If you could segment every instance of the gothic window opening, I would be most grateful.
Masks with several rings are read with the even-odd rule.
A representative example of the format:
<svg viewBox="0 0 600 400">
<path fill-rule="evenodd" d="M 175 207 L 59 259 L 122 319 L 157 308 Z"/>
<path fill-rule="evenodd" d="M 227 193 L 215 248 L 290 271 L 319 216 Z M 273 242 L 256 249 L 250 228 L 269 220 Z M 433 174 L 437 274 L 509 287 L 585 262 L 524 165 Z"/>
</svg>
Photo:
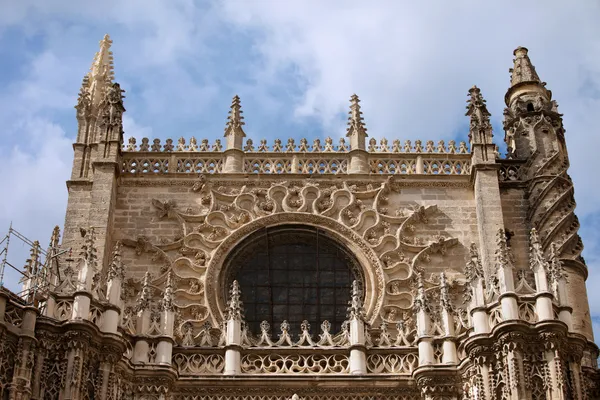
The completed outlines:
<svg viewBox="0 0 600 400">
<path fill-rule="evenodd" d="M 226 288 L 230 287 L 232 280 L 239 280 L 245 312 L 245 320 L 251 333 L 260 334 L 260 323 L 265 320 L 270 324 L 272 333 L 275 337 L 280 331 L 280 325 L 285 319 L 290 325 L 290 332 L 294 337 L 300 332 L 302 320 L 307 320 L 310 324 L 313 338 L 319 333 L 321 323 L 326 320 L 331 322 L 331 333 L 340 332 L 346 316 L 352 282 L 356 279 L 363 288 L 363 279 L 359 263 L 348 250 L 321 230 L 312 227 L 289 225 L 285 226 L 265 228 L 246 239 L 232 252 L 225 263 L 226 272 Z"/>
</svg>

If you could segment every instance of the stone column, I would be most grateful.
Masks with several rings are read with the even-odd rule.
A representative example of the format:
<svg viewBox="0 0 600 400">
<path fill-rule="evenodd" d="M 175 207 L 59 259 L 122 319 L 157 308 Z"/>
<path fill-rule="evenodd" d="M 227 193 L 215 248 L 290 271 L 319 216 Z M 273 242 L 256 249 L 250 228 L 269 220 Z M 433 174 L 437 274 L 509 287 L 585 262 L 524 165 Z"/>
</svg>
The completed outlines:
<svg viewBox="0 0 600 400">
<path fill-rule="evenodd" d="M 23 321 L 21 325 L 21 333 L 18 346 L 15 356 L 13 376 L 10 384 L 9 395 L 9 400 L 28 400 L 32 398 L 32 375 L 36 352 L 35 326 L 37 317 L 38 309 L 31 307 L 25 307 L 23 310 Z"/>
<path fill-rule="evenodd" d="M 113 251 L 113 257 L 109 267 L 107 281 L 107 300 L 110 306 L 106 308 L 103 314 L 103 321 L 101 329 L 104 332 L 113 333 L 117 334 L 120 317 L 121 307 L 121 298 L 122 284 L 124 277 L 124 268 L 121 259 L 121 242 L 117 242 Z"/>
<path fill-rule="evenodd" d="M 143 280 L 141 293 L 137 303 L 137 311 L 136 332 L 137 334 L 132 361 L 135 363 L 148 363 L 149 361 L 148 355 L 149 349 L 149 343 L 146 335 L 150 328 L 151 309 L 150 311 L 151 303 L 150 273 L 147 270 Z"/>
<path fill-rule="evenodd" d="M 445 336 L 443 344 L 443 349 L 442 364 L 458 364 L 458 358 L 456 346 L 456 341 L 454 320 L 453 313 L 453 307 L 450 301 L 446 277 L 443 271 L 440 276 L 441 294 L 440 298 L 442 318 L 442 323 Z"/>
<path fill-rule="evenodd" d="M 500 301 L 501 305 L 503 321 L 519 319 L 519 313 L 517 301 L 518 297 L 515 291 L 513 265 L 506 240 L 506 235 L 503 229 L 499 229 L 497 233 L 496 242 L 497 242 L 496 259 L 497 275 L 499 282 Z"/>
<path fill-rule="evenodd" d="M 366 341 L 365 335 L 364 312 L 361 299 L 361 291 L 357 281 L 355 280 L 352 285 L 351 301 L 348 309 L 349 321 L 349 332 L 350 348 L 349 369 L 351 374 L 359 375 L 367 373 L 366 358 L 366 349 L 365 345 Z"/>
<path fill-rule="evenodd" d="M 162 335 L 157 346 L 157 351 L 156 362 L 163 365 L 171 365 L 173 341 L 174 319 L 173 294 L 173 281 L 172 272 L 169 272 L 167 279 L 166 287 L 164 292 L 162 305 L 161 330 Z"/>
<path fill-rule="evenodd" d="M 480 261 L 476 245 L 473 242 L 470 247 L 470 261 L 466 264 L 465 272 L 468 281 L 471 287 L 471 296 L 469 308 L 469 312 L 471 316 L 473 327 L 473 332 L 470 334 L 487 334 L 490 330 L 485 298 L 484 279 L 484 275 L 483 268 Z"/>
<path fill-rule="evenodd" d="M 414 310 L 416 311 L 417 323 L 417 337 L 419 360 L 419 366 L 430 365 L 434 363 L 434 352 L 431 334 L 431 322 L 429 302 L 426 295 L 421 272 L 415 272 L 417 283 L 417 295 L 414 302 Z"/>
<path fill-rule="evenodd" d="M 224 375 L 236 375 L 241 373 L 241 347 L 242 343 L 241 334 L 241 326 L 243 315 L 243 307 L 241 301 L 241 293 L 238 282 L 235 280 L 232 284 L 228 306 L 226 312 L 226 333 L 225 360 Z"/>
<path fill-rule="evenodd" d="M 553 320 L 554 318 L 552 299 L 552 294 L 549 290 L 547 272 L 549 267 L 543 255 L 542 249 L 536 229 L 532 228 L 530 236 L 530 263 L 534 273 L 536 289 L 536 313 L 538 316 L 538 321 Z"/>
</svg>

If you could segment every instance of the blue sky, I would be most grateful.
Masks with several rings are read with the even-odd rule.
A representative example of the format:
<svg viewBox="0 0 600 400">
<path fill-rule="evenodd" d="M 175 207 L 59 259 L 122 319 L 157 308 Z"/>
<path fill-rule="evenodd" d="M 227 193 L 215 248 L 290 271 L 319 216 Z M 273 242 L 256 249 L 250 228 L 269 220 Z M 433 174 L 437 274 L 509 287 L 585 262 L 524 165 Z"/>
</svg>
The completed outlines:
<svg viewBox="0 0 600 400">
<path fill-rule="evenodd" d="M 112 36 L 116 79 L 126 91 L 126 136 L 168 138 L 221 138 L 231 97 L 240 94 L 246 122 L 245 130 L 252 139 L 296 138 L 337 137 L 343 136 L 349 97 L 355 92 L 361 97 L 365 120 L 371 136 L 377 138 L 466 140 L 468 121 L 464 114 L 467 91 L 474 83 L 480 87 L 492 113 L 496 142 L 502 143 L 501 123 L 504 93 L 508 87 L 513 48 L 526 46 L 541 78 L 547 82 L 564 115 L 569 152 L 587 264 L 590 270 L 588 289 L 597 338 L 600 331 L 600 188 L 595 163 L 600 147 L 597 116 L 600 112 L 600 4 L 593 0 L 566 1 L 436 1 L 424 2 L 333 0 L 306 0 L 299 2 L 256 0 L 207 1 L 109 0 L 101 2 L 76 2 L 64 0 L 0 0 L 0 158 L 0 186 L 4 191 L 0 205 L 0 230 L 8 229 L 10 221 L 25 234 L 46 244 L 54 224 L 63 225 L 66 200 L 65 180 L 69 177 L 75 128 L 75 104 L 80 85 L 105 32 Z M 12 252 L 13 262 L 21 265 L 25 258 L 22 247 Z"/>
</svg>

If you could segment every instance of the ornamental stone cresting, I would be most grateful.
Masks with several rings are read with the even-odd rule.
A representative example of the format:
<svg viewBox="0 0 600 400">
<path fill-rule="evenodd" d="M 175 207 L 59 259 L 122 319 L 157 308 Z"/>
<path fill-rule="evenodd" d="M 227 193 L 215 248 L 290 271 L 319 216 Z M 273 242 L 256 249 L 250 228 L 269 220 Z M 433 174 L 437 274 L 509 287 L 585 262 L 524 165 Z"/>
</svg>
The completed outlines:
<svg viewBox="0 0 600 400">
<path fill-rule="evenodd" d="M 600 379 L 585 284 L 588 272 L 583 258 L 562 118 L 546 84 L 540 80 L 525 48 L 517 47 L 503 116 L 507 155 L 503 158 L 494 144 L 490 116 L 479 87 L 469 89 L 466 115 L 471 122 L 464 142 L 379 140 L 369 137 L 357 95 L 351 95 L 347 134 L 345 138 L 257 141 L 247 138 L 240 97 L 233 97 L 222 140 L 131 138 L 123 142 L 124 91 L 115 81 L 109 35 L 103 37 L 89 73 L 85 75 L 75 108 L 78 126 L 64 230 L 55 229 L 47 252 L 34 241 L 19 295 L 0 287 L 0 392 L 2 399 L 107 399 L 248 400 L 326 399 L 483 400 L 600 399 Z"/>
</svg>

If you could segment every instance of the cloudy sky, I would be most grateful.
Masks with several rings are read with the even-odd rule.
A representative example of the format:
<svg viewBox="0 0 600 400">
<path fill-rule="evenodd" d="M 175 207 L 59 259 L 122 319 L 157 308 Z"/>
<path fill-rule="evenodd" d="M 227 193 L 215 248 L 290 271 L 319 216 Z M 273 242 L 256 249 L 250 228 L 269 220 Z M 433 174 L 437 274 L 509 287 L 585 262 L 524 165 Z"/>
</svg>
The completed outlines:
<svg viewBox="0 0 600 400">
<path fill-rule="evenodd" d="M 59 0 L 0 0 L 0 157 L 3 161 L 0 170 L 0 231 L 7 230 L 10 222 L 21 232 L 46 244 L 53 226 L 63 224 L 66 201 L 65 181 L 70 174 L 75 133 L 75 104 L 82 77 L 87 72 L 102 36 L 108 32 L 113 39 L 116 79 L 126 91 L 126 135 L 139 137 L 220 139 L 232 95 L 240 95 L 246 119 L 246 133 L 254 139 L 336 137 L 343 135 L 349 96 L 355 91 L 361 98 L 369 135 L 380 138 L 466 140 L 468 121 L 464 115 L 467 90 L 475 83 L 480 87 L 492 112 L 496 142 L 502 143 L 501 118 L 514 47 L 527 46 L 538 73 L 552 91 L 564 117 L 581 228 L 589 271 L 588 290 L 598 338 L 600 333 L 600 186 L 595 165 L 600 149 L 598 126 L 600 99 L 600 4 L 595 0 L 561 1 L 430 1 L 426 2 L 335 0 L 272 1 L 262 0 L 195 1 L 187 0 L 107 0 L 94 2 Z M 23 248 L 14 247 L 13 262 L 23 264 Z"/>
</svg>

